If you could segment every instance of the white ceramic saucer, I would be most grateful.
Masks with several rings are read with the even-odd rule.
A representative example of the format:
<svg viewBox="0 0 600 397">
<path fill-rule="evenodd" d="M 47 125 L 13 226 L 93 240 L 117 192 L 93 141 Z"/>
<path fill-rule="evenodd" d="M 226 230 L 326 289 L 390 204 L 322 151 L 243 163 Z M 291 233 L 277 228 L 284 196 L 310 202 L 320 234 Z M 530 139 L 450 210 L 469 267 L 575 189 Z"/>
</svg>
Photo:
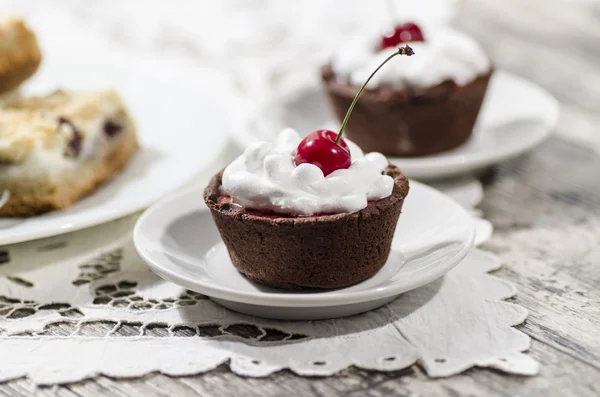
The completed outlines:
<svg viewBox="0 0 600 397">
<path fill-rule="evenodd" d="M 155 273 L 167 280 L 208 296 L 221 305 L 239 312 L 262 317 L 292 320 L 307 320 L 331 318 L 352 315 L 376 308 L 389 302 L 402 293 L 430 282 L 442 276 L 459 263 L 467 255 L 473 244 L 475 233 L 473 219 L 462 207 L 441 193 L 427 186 L 411 181 L 410 193 L 404 205 L 393 242 L 392 252 L 386 265 L 373 277 L 359 284 L 340 290 L 292 292 L 272 289 L 254 284 L 237 272 L 230 260 L 208 210 L 203 202 L 202 189 L 191 190 L 165 199 L 148 209 L 138 220 L 133 233 L 134 243 L 139 254 Z"/>
<path fill-rule="evenodd" d="M 451 177 L 475 172 L 487 167 L 522 154 L 532 149 L 548 138 L 557 123 L 559 108 L 557 100 L 541 88 L 521 78 L 503 71 L 496 71 L 493 76 L 472 138 L 464 145 L 454 150 L 437 155 L 417 158 L 388 158 L 391 162 L 398 166 L 408 177 L 423 180 Z M 277 133 L 285 127 L 293 127 L 301 134 L 306 134 L 316 129 L 326 128 L 337 130 L 339 125 L 332 112 L 325 93 L 321 86 L 306 86 L 259 105 L 257 110 L 251 112 L 248 129 L 238 131 L 239 135 L 236 140 L 243 149 L 256 140 L 272 141 Z"/>
</svg>

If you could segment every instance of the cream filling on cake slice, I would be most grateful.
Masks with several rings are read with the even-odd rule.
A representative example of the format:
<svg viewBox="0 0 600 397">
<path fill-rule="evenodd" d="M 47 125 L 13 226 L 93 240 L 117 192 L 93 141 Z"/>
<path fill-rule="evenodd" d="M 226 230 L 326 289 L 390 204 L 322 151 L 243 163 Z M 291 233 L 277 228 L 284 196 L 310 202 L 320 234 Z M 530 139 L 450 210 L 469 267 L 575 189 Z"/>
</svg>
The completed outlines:
<svg viewBox="0 0 600 397">
<path fill-rule="evenodd" d="M 58 181 L 63 173 L 75 170 L 108 145 L 118 142 L 124 133 L 134 134 L 135 129 L 118 94 L 112 90 L 86 93 L 70 93 L 59 91 L 44 97 L 35 97 L 20 99 L 10 103 L 0 113 L 0 181 L 27 181 L 43 178 Z"/>
</svg>

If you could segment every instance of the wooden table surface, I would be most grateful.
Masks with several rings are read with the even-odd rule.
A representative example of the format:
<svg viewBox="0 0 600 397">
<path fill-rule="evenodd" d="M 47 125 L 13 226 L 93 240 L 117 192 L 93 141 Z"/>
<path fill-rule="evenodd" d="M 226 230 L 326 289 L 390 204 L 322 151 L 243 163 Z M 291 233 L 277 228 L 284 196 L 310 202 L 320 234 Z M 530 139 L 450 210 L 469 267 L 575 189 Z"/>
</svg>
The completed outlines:
<svg viewBox="0 0 600 397">
<path fill-rule="evenodd" d="M 531 315 L 519 328 L 533 338 L 529 354 L 541 363 L 541 374 L 534 377 L 511 376 L 490 370 L 474 369 L 452 378 L 432 380 L 417 366 L 398 372 L 382 373 L 351 369 L 327 378 L 300 377 L 286 371 L 266 378 L 250 379 L 234 375 L 224 366 L 203 375 L 177 378 L 156 374 L 133 380 L 121 380 L 104 377 L 53 388 L 37 388 L 24 379 L 0 384 L 0 396 L 97 396 L 101 395 L 122 396 L 338 396 L 600 396 L 600 66 L 600 2 L 589 1 L 527 0 L 465 0 L 461 4 L 457 25 L 479 39 L 499 67 L 523 76 L 543 86 L 561 101 L 561 115 L 557 134 L 530 155 L 498 166 L 484 177 L 486 195 L 481 208 L 496 227 L 495 235 L 484 248 L 497 253 L 506 265 L 497 275 L 514 283 L 519 291 L 514 301 L 528 309 Z"/>
</svg>

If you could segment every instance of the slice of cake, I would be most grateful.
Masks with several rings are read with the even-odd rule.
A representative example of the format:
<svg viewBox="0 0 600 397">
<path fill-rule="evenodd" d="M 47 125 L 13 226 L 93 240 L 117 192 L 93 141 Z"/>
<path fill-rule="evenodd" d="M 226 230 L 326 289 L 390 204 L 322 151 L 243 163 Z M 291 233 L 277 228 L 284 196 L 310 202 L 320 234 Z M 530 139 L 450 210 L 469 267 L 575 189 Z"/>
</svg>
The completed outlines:
<svg viewBox="0 0 600 397">
<path fill-rule="evenodd" d="M 15 89 L 24 81 L 30 77 L 37 71 L 42 59 L 42 55 L 35 35 L 25 24 L 23 20 L 11 17 L 5 17 L 0 20 L 0 99 L 8 93 Z"/>
<path fill-rule="evenodd" d="M 26 98 L 11 102 L 0 111 L 0 195 L 7 190 L 9 198 L 0 208 L 0 216 L 27 216 L 67 207 L 83 196 L 94 191 L 98 185 L 109 179 L 124 166 L 138 147 L 135 125 L 118 94 L 114 90 L 78 93 L 58 91 L 46 96 Z"/>
</svg>

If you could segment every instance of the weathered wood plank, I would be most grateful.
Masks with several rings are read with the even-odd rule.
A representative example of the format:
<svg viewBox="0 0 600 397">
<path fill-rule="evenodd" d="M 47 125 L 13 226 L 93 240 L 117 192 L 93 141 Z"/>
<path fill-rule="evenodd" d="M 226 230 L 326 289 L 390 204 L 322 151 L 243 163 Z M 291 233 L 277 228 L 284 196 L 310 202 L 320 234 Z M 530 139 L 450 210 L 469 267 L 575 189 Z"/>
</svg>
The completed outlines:
<svg viewBox="0 0 600 397">
<path fill-rule="evenodd" d="M 600 55 L 597 44 L 600 33 L 598 14 L 594 17 L 595 23 L 585 24 L 589 29 L 574 37 L 574 33 L 581 27 L 580 22 L 590 18 L 584 9 L 572 6 L 565 10 L 555 2 L 532 1 L 528 2 L 500 1 L 465 1 L 457 23 L 460 27 L 478 38 L 498 66 L 528 78 L 540 84 L 560 99 L 563 109 L 562 115 L 566 113 L 564 105 L 575 106 L 579 114 L 597 119 L 597 101 L 600 95 L 600 70 L 595 66 L 596 60 Z M 579 18 L 585 14 L 586 18 Z M 560 123 L 565 126 L 571 125 Z"/>
<path fill-rule="evenodd" d="M 30 396 L 43 397 L 79 397 L 79 395 L 63 387 L 57 387 L 39 388 L 24 379 L 20 379 L 6 384 L 0 384 L 0 396 L 4 395 L 12 397 Z"/>
<path fill-rule="evenodd" d="M 116 381 L 106 377 L 98 377 L 93 380 L 75 383 L 67 386 L 68 389 L 82 396 L 102 396 L 129 397 L 143 396 L 162 397 L 172 397 L 167 393 L 146 384 L 146 379 L 154 375 L 148 375 L 146 377 Z"/>
</svg>

